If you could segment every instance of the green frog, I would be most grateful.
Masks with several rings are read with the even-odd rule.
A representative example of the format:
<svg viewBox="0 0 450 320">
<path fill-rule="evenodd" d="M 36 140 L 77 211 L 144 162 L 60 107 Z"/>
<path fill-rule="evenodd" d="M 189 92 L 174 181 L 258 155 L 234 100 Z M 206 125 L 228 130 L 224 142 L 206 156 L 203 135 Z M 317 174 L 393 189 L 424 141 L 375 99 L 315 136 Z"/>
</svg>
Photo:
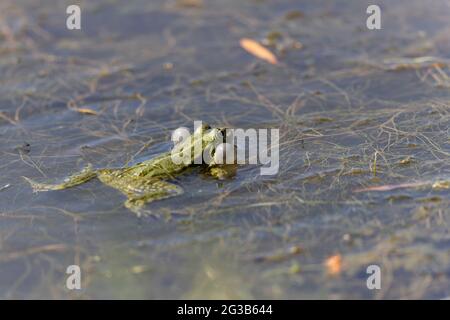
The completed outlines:
<svg viewBox="0 0 450 320">
<path fill-rule="evenodd" d="M 123 205 L 140 216 L 144 205 L 153 201 L 159 200 L 182 194 L 184 189 L 170 181 L 179 175 L 185 173 L 190 167 L 201 166 L 204 173 L 221 180 L 234 176 L 236 171 L 236 164 L 218 164 L 223 162 L 217 160 L 216 147 L 226 139 L 225 128 L 212 128 L 206 124 L 201 125 L 187 138 L 175 145 L 173 150 L 137 164 L 120 168 L 93 169 L 91 165 L 81 171 L 66 178 L 61 183 L 51 184 L 39 183 L 24 177 L 30 184 L 35 192 L 66 189 L 86 182 L 94 178 L 98 178 L 103 183 L 122 192 L 128 197 Z M 211 159 L 208 164 L 203 161 L 199 163 L 194 159 L 203 158 L 205 149 Z M 174 161 L 174 153 L 180 160 L 187 150 L 189 151 L 187 161 Z M 201 147 L 194 148 L 194 144 Z"/>
</svg>

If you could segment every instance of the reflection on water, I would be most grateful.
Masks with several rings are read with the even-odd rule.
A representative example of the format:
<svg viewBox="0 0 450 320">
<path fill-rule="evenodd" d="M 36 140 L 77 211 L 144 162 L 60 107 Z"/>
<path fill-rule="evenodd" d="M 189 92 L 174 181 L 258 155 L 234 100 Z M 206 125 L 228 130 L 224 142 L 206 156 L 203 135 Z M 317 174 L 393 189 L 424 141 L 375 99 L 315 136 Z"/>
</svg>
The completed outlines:
<svg viewBox="0 0 450 320">
<path fill-rule="evenodd" d="M 382 31 L 370 31 L 365 28 L 367 1 L 151 1 L 82 1 L 82 31 L 70 31 L 65 28 L 65 2 L 50 1 L 4 0 L 0 5 L 0 220 L 0 297 L 7 298 L 436 298 L 449 296 L 448 184 L 374 192 L 354 193 L 355 188 L 449 179 L 449 89 L 450 85 L 449 6 L 446 1 L 381 1 Z M 241 128 L 280 128 L 280 173 L 275 176 L 260 176 L 257 166 L 242 166 L 234 179 L 219 183 L 195 171 L 176 180 L 186 191 L 183 195 L 148 205 L 153 215 L 139 219 L 124 208 L 122 195 L 96 181 L 64 191 L 34 194 L 21 176 L 42 180 L 63 177 L 91 163 L 96 167 L 115 167 L 138 162 L 170 149 L 170 131 L 181 126 L 192 127 L 194 120 Z M 238 47 L 240 38 L 250 38 L 266 44 L 280 61 L 276 66 L 257 59 Z M 82 269 L 82 290 L 74 293 L 65 289 L 66 267 L 77 263 Z M 375 292 L 366 289 L 366 266 L 377 263 L 382 268 L 382 289 Z M 332 255 L 343 257 L 340 273 L 330 277 L 323 262 Z"/>
</svg>

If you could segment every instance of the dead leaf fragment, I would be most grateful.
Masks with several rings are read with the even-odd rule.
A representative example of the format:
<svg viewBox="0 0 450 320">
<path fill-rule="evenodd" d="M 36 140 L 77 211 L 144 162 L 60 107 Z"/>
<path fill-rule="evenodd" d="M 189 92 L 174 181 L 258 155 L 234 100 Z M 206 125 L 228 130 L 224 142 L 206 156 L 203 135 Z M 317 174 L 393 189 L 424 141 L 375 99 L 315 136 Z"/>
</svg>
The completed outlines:
<svg viewBox="0 0 450 320">
<path fill-rule="evenodd" d="M 437 181 L 432 185 L 432 189 L 438 190 L 442 190 L 449 189 L 450 187 L 450 181 Z"/>
<path fill-rule="evenodd" d="M 325 266 L 329 275 L 337 275 L 341 272 L 342 266 L 342 259 L 341 255 L 337 254 L 330 257 L 325 261 Z"/>
<path fill-rule="evenodd" d="M 275 55 L 266 48 L 254 40 L 246 38 L 242 38 L 240 41 L 240 46 L 245 50 L 256 57 L 272 64 L 276 64 L 279 62 L 278 61 Z"/>
<path fill-rule="evenodd" d="M 145 272 L 149 270 L 148 266 L 142 265 L 136 265 L 131 268 L 131 272 L 134 274 L 140 274 Z"/>
<path fill-rule="evenodd" d="M 393 185 L 386 185 L 376 186 L 358 189 L 357 189 L 352 192 L 358 193 L 362 192 L 377 191 L 379 192 L 388 191 L 399 189 L 408 188 L 422 187 L 426 186 L 430 184 L 429 182 L 425 181 L 426 182 L 421 182 L 405 183 Z"/>
<path fill-rule="evenodd" d="M 92 109 L 86 108 L 74 108 L 73 110 L 83 114 L 94 115 L 98 115 L 98 112 Z"/>
<path fill-rule="evenodd" d="M 399 161 L 399 164 L 402 165 L 407 165 L 411 164 L 411 163 L 413 160 L 414 159 L 410 156 L 407 157 Z"/>
<path fill-rule="evenodd" d="M 98 112 L 92 109 L 85 107 L 78 107 L 77 103 L 73 100 L 69 100 L 71 101 L 68 101 L 67 106 L 70 110 L 78 112 L 82 114 L 94 115 L 98 115 Z"/>
</svg>

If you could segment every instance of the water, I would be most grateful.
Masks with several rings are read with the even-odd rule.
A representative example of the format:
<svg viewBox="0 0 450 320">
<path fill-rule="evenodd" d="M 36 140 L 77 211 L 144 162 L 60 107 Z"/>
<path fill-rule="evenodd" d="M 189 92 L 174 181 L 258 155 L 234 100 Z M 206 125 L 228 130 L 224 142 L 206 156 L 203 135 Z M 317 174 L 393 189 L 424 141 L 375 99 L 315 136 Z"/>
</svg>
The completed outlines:
<svg viewBox="0 0 450 320">
<path fill-rule="evenodd" d="M 65 9 L 70 1 L 3 1 L 0 5 L 0 151 L 0 297 L 5 298 L 387 298 L 441 298 L 449 295 L 449 190 L 427 187 L 355 193 L 355 189 L 384 185 L 449 179 L 449 74 L 449 3 L 445 1 L 379 1 L 382 12 L 382 31 L 368 31 L 365 26 L 367 1 L 202 1 L 199 6 L 189 6 L 183 1 L 82 1 L 82 32 L 65 29 Z M 94 180 L 75 189 L 35 194 L 21 176 L 42 180 L 63 177 L 91 163 L 96 167 L 112 167 L 149 158 L 170 148 L 170 131 L 183 125 L 192 128 L 194 120 L 242 128 L 280 128 L 280 173 L 275 176 L 260 176 L 258 166 L 242 166 L 234 179 L 219 183 L 196 172 L 180 177 L 177 182 L 186 192 L 181 196 L 150 204 L 151 216 L 139 219 L 123 207 L 124 196 Z M 269 47 L 279 57 L 280 65 L 271 65 L 254 58 L 239 47 L 239 39 L 246 37 L 261 41 L 276 32 L 282 35 L 277 47 Z M 82 271 L 82 291 L 69 291 L 65 286 L 67 265 L 78 264 Z M 371 291 L 366 288 L 366 267 L 377 263 L 382 269 L 382 289 Z M 343 258 L 340 274 L 330 277 L 323 261 L 338 253 Z M 414 57 L 433 56 L 443 63 L 416 63 Z M 92 109 L 96 115 L 77 112 L 74 107 Z M 402 58 L 405 66 L 391 60 Z M 300 42 L 301 49 L 289 44 Z"/>
</svg>

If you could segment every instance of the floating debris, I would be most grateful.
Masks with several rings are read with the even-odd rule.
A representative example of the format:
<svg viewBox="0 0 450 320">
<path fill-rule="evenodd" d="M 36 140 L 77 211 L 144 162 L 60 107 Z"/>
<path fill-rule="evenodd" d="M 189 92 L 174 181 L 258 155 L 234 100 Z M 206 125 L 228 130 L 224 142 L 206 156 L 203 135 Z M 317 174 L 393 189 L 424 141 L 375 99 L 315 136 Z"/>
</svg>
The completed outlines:
<svg viewBox="0 0 450 320">
<path fill-rule="evenodd" d="M 1 187 L 0 186 L 0 191 L 2 191 L 10 187 L 10 184 L 7 184 L 5 185 Z"/>
<path fill-rule="evenodd" d="M 340 254 L 339 254 L 329 257 L 325 262 L 325 266 L 329 275 L 337 275 L 341 272 L 342 268 L 342 258 Z"/>
<path fill-rule="evenodd" d="M 84 107 L 78 107 L 76 102 L 72 100 L 67 103 L 67 106 L 69 109 L 82 114 L 93 115 L 98 115 L 98 112 L 90 108 Z"/>
<path fill-rule="evenodd" d="M 412 183 L 404 183 L 400 184 L 386 185 L 376 186 L 358 189 L 354 190 L 355 193 L 363 192 L 376 191 L 389 191 L 397 189 L 408 188 L 420 187 L 425 186 L 431 184 L 428 182 L 414 182 Z"/>
<path fill-rule="evenodd" d="M 436 181 L 434 184 L 433 182 L 432 189 L 438 190 L 441 190 L 450 189 L 450 181 Z"/>
<path fill-rule="evenodd" d="M 402 165 L 408 165 L 412 163 L 413 162 L 413 158 L 410 156 L 407 157 L 399 161 L 399 164 Z"/>
<path fill-rule="evenodd" d="M 16 121 L 12 118 L 3 112 L 0 111 L 0 119 L 2 119 L 7 122 L 8 122 L 13 125 L 17 125 L 17 121 Z"/>
<path fill-rule="evenodd" d="M 145 272 L 149 270 L 149 267 L 144 265 L 135 265 L 137 266 L 133 266 L 130 271 L 132 272 L 130 273 L 136 274 L 140 274 Z"/>
<path fill-rule="evenodd" d="M 167 62 L 163 64 L 163 69 L 169 71 L 167 70 L 172 70 L 174 66 L 173 63 L 169 62 Z"/>
<path fill-rule="evenodd" d="M 278 61 L 275 55 L 266 48 L 256 41 L 251 39 L 245 38 L 244 38 L 240 40 L 240 46 L 245 50 L 256 57 L 272 64 L 276 64 L 279 62 Z"/>
<path fill-rule="evenodd" d="M 98 111 L 97 113 L 95 110 L 88 108 L 74 108 L 73 110 L 80 113 L 84 114 L 93 115 L 98 115 Z"/>
<path fill-rule="evenodd" d="M 353 240 L 351 234 L 347 233 L 343 235 L 342 240 L 347 243 L 349 243 Z"/>
</svg>

